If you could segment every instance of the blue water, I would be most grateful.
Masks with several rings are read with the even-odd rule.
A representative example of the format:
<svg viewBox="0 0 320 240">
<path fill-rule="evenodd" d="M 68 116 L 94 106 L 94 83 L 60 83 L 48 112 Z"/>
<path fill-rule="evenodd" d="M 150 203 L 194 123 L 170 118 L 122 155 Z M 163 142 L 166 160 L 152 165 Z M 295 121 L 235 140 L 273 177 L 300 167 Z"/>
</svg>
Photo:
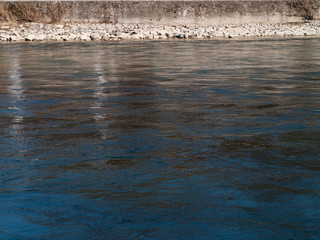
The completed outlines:
<svg viewBox="0 0 320 240">
<path fill-rule="evenodd" d="M 163 41 L 83 43 L 20 43 L 0 44 L 0 239 L 174 239 L 287 240 L 320 239 L 320 39 L 284 39 L 280 40 L 182 41 Z"/>
</svg>

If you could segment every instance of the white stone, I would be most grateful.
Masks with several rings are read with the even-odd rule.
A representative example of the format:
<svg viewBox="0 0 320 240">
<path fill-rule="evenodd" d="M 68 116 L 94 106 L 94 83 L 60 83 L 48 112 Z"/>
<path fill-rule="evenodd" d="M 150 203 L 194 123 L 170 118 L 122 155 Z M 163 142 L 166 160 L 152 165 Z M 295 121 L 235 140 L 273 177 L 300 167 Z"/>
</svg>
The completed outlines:
<svg viewBox="0 0 320 240">
<path fill-rule="evenodd" d="M 79 38 L 79 40 L 84 41 L 90 41 L 91 40 L 90 35 L 86 34 L 81 34 Z"/>
<path fill-rule="evenodd" d="M 11 40 L 12 41 L 16 41 L 21 40 L 21 38 L 17 36 L 10 36 Z"/>
<path fill-rule="evenodd" d="M 56 25 L 58 24 L 54 25 L 57 29 L 61 29 L 64 28 L 64 25 Z"/>
<path fill-rule="evenodd" d="M 94 33 L 90 35 L 90 39 L 93 40 L 100 40 L 101 38 L 101 37 L 98 33 Z"/>
<path fill-rule="evenodd" d="M 42 34 L 37 34 L 36 36 L 35 34 L 34 41 L 42 41 L 46 39 L 46 35 Z"/>
<path fill-rule="evenodd" d="M 37 37 L 34 35 L 30 34 L 26 36 L 25 39 L 27 41 L 32 41 Z"/>
</svg>

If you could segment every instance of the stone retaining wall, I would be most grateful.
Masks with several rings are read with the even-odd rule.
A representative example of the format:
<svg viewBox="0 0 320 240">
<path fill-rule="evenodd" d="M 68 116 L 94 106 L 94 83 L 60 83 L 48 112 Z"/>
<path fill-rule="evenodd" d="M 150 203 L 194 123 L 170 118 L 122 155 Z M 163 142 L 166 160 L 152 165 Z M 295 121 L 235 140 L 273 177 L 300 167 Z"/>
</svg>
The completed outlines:
<svg viewBox="0 0 320 240">
<path fill-rule="evenodd" d="M 65 23 L 98 23 L 121 24 L 158 24 L 170 26 L 175 25 L 190 25 L 207 26 L 223 24 L 266 23 L 278 23 L 297 22 L 305 20 L 319 19 L 320 13 L 320 0 L 276 0 L 272 1 L 268 0 L 228 1 L 223 0 L 205 1 L 117 1 L 100 1 L 22 1 L 0 2 L 0 22 L 20 22 Z"/>
</svg>

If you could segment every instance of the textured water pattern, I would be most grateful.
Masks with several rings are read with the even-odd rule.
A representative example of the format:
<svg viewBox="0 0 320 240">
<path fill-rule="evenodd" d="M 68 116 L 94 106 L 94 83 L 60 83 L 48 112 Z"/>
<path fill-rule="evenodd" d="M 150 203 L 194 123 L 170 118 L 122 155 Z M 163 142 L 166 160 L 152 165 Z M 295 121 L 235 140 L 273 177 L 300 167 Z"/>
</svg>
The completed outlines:
<svg viewBox="0 0 320 240">
<path fill-rule="evenodd" d="M 0 44 L 0 239 L 206 239 L 259 240 L 320 239 L 320 39 L 287 39 L 279 40 L 126 42 L 104 43 L 18 43 Z"/>
</svg>

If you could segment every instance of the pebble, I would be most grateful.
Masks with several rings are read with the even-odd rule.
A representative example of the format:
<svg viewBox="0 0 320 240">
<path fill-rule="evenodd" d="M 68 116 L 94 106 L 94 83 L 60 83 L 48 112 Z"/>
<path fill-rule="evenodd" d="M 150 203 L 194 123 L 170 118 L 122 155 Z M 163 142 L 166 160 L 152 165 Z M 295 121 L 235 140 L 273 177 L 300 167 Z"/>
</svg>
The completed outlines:
<svg viewBox="0 0 320 240">
<path fill-rule="evenodd" d="M 73 41 L 126 40 L 131 39 L 135 40 L 146 39 L 171 39 L 175 38 L 180 39 L 211 38 L 231 38 L 254 37 L 272 37 L 301 36 L 320 36 L 320 21 L 310 21 L 299 24 L 253 24 L 231 25 L 225 25 L 204 27 L 192 26 L 173 26 L 130 24 L 119 24 L 115 25 L 107 24 L 95 24 L 85 23 L 81 24 L 77 23 L 73 24 L 54 24 L 32 23 L 27 23 L 16 26 L 12 26 L 4 25 L 0 26 L 0 41 Z"/>
</svg>

